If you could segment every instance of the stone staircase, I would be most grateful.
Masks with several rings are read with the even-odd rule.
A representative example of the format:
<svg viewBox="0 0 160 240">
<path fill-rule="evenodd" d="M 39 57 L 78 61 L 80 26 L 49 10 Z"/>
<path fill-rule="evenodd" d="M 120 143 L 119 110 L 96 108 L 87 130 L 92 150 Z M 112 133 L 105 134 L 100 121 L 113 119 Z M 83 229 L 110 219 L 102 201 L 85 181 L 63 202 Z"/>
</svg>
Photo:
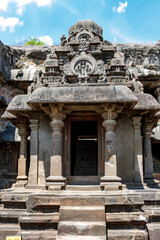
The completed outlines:
<svg viewBox="0 0 160 240">
<path fill-rule="evenodd" d="M 64 199 L 60 208 L 60 221 L 58 227 L 57 236 L 57 240 L 79 240 L 83 239 L 88 240 L 106 240 L 106 231 L 105 212 L 105 208 L 102 199 L 93 197 L 94 198 L 89 198 L 85 197 L 79 197 L 69 198 Z"/>
<path fill-rule="evenodd" d="M 29 196 L 27 202 L 27 212 L 20 217 L 19 218 L 20 230 L 18 233 L 22 238 L 24 240 L 35 240 L 39 239 L 44 240 L 56 240 L 57 226 L 58 226 L 59 218 L 59 198 L 54 198 L 54 196 L 47 197 L 46 198 L 45 193 L 41 195 L 35 194 Z"/>
<path fill-rule="evenodd" d="M 3 193 L 1 197 L 0 208 L 0 240 L 5 240 L 7 236 L 12 235 L 14 236 L 21 235 L 23 240 L 107 240 L 135 240 L 139 239 L 144 240 L 158 240 L 157 236 L 159 236 L 160 230 L 160 192 L 155 190 L 151 193 L 150 191 L 146 192 L 143 191 L 139 193 L 128 191 L 109 192 L 97 191 L 92 191 L 98 188 L 92 187 L 88 192 L 84 186 L 79 187 L 75 186 L 66 191 L 60 191 L 14 192 L 16 191 Z M 76 192 L 74 188 L 78 189 Z"/>
<path fill-rule="evenodd" d="M 17 235 L 17 234 L 20 230 L 20 229 L 19 220 L 18 222 L 19 217 L 26 213 L 26 199 L 28 198 L 28 194 L 22 194 L 24 193 L 18 194 L 20 193 L 15 194 L 8 192 L 4 192 L 1 197 L 0 214 L 0 240 L 5 240 L 7 236 L 13 235 L 11 236 Z"/>
</svg>

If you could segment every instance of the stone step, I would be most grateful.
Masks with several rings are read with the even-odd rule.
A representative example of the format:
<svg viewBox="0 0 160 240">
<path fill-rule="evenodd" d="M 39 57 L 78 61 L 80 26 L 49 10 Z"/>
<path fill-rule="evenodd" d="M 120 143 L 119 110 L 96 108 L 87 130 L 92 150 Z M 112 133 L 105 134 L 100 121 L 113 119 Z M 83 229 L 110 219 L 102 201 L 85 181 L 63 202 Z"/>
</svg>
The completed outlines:
<svg viewBox="0 0 160 240">
<path fill-rule="evenodd" d="M 75 196 L 71 197 L 65 197 L 61 202 L 61 206 L 103 206 L 104 204 L 104 198 L 95 196 Z"/>
<path fill-rule="evenodd" d="M 13 224 L 9 223 L 11 224 L 4 223 L 0 223 L 0 240 L 2 240 L 6 239 L 7 236 L 14 235 L 12 236 L 16 235 L 18 235 L 16 234 L 20 231 L 20 227 L 19 224 L 15 224 L 11 223 Z"/>
<path fill-rule="evenodd" d="M 27 210 L 30 212 L 49 212 L 47 213 L 55 212 L 59 211 L 59 208 L 61 204 L 61 198 L 59 195 L 58 197 L 53 194 L 48 194 L 48 192 L 44 193 L 46 194 L 35 194 L 28 197 L 27 204 Z"/>
<path fill-rule="evenodd" d="M 130 223 L 144 223 L 145 225 L 146 221 L 147 223 L 149 219 L 147 214 L 143 212 L 122 212 L 118 213 L 106 213 L 106 222 L 111 224 L 111 223 L 115 224 L 116 223 L 122 223 L 124 224 L 125 222 Z"/>
<path fill-rule="evenodd" d="M 1 201 L 4 206 L 4 207 L 9 208 L 25 209 L 26 207 L 26 201 L 28 198 L 29 193 L 17 192 L 8 192 L 4 194 L 3 193 L 2 199 Z"/>
<path fill-rule="evenodd" d="M 0 210 L 0 222 L 14 223 L 18 223 L 18 218 L 24 214 L 25 214 L 25 210 L 23 209 L 4 209 Z"/>
<path fill-rule="evenodd" d="M 69 235 L 65 235 L 63 236 L 57 236 L 56 240 L 106 240 L 106 236 L 84 236 L 86 237 L 82 236 Z"/>
<path fill-rule="evenodd" d="M 105 236 L 106 232 L 106 226 L 105 222 L 85 222 L 83 221 L 79 222 L 65 221 L 61 221 L 58 226 L 58 234 L 62 236 L 63 235 L 69 234 L 70 235 L 74 235 L 97 236 Z"/>
<path fill-rule="evenodd" d="M 66 188 L 67 191 L 100 191 L 100 185 L 67 185 Z"/>
<path fill-rule="evenodd" d="M 105 210 L 104 206 L 63 206 L 61 207 L 60 208 L 60 221 L 104 221 L 105 223 Z"/>
<path fill-rule="evenodd" d="M 123 240 L 132 239 L 130 240 L 139 239 L 148 240 L 148 233 L 146 229 L 139 229 L 135 228 L 133 229 L 109 229 L 107 232 L 107 239 L 110 240 Z M 157 240 L 159 239 L 157 238 L 156 238 Z"/>
<path fill-rule="evenodd" d="M 22 239 L 25 240 L 35 240 L 39 239 L 44 240 L 57 240 L 56 235 L 57 235 L 57 231 L 55 230 L 46 230 L 48 231 L 44 230 L 30 230 L 26 231 L 22 230 L 23 231 L 18 232 L 18 234 L 16 234 L 22 236 Z"/>
<path fill-rule="evenodd" d="M 156 220 L 156 219 L 159 220 L 160 218 L 160 209 L 159 208 L 154 206 L 155 207 L 149 208 L 151 209 L 147 208 L 143 208 L 143 211 L 144 209 L 147 215 L 148 213 L 149 218 L 153 220 L 153 219 Z"/>
<path fill-rule="evenodd" d="M 26 213 L 26 214 L 20 217 L 19 218 L 19 222 L 22 230 L 23 229 L 31 229 L 35 230 L 40 229 L 57 229 L 58 224 L 59 220 L 59 213 L 51 213 L 53 214 L 47 213 Z"/>
</svg>

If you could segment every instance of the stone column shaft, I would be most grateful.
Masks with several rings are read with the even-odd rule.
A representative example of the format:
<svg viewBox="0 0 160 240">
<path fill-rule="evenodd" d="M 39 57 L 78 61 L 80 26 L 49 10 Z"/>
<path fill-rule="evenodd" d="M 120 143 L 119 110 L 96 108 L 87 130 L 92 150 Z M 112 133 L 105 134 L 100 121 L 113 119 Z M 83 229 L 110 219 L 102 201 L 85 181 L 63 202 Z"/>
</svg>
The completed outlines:
<svg viewBox="0 0 160 240">
<path fill-rule="evenodd" d="M 50 165 L 50 177 L 53 176 L 62 176 L 62 131 L 64 126 L 64 122 L 61 120 L 54 120 L 51 122 L 52 130 L 53 128 L 52 139 L 52 149 Z"/>
<path fill-rule="evenodd" d="M 18 124 L 18 131 L 20 138 L 21 136 L 20 149 L 20 155 L 18 161 L 18 172 L 17 181 L 15 185 L 13 186 L 18 187 L 24 187 L 27 183 L 26 167 L 27 155 L 27 139 L 29 135 L 28 125 L 24 123 L 20 123 L 22 124 Z"/>
<path fill-rule="evenodd" d="M 107 176 L 117 176 L 117 168 L 116 151 L 116 133 L 115 135 L 114 130 L 116 125 L 116 121 L 111 119 L 112 120 L 105 120 L 103 123 L 103 125 L 105 129 L 105 168 L 104 175 Z"/>
<path fill-rule="evenodd" d="M 64 126 L 64 122 L 60 119 L 58 119 L 54 118 L 51 123 L 52 131 L 52 147 L 50 161 L 50 176 L 46 179 L 47 183 L 46 186 L 47 186 L 49 190 L 61 190 L 65 185 L 65 181 L 67 180 L 63 177 L 62 166 L 62 156 L 63 138 L 63 133 L 62 133 Z"/>
<path fill-rule="evenodd" d="M 113 116 L 115 118 L 117 115 L 116 113 L 112 114 L 112 116 L 111 118 L 109 119 L 105 117 L 105 119 L 103 123 L 103 127 L 105 128 L 105 156 L 104 171 L 104 175 L 101 179 L 101 186 L 104 187 L 105 190 L 116 190 L 120 189 L 121 183 L 120 184 L 121 179 L 117 176 L 117 165 L 116 146 L 116 135 L 114 131 L 115 131 L 116 124 L 117 124 L 115 120 L 112 118 Z M 104 114 L 101 116 L 106 116 L 106 114 Z"/>
<path fill-rule="evenodd" d="M 143 139 L 144 155 L 144 179 L 146 183 L 154 182 L 153 181 L 153 161 L 152 152 L 151 141 L 150 137 L 152 133 L 153 124 L 151 119 L 146 119 L 143 128 Z"/>
<path fill-rule="evenodd" d="M 133 144 L 134 154 L 134 182 L 136 183 L 143 184 L 143 157 L 142 144 L 141 127 L 141 117 L 133 117 L 132 120 L 133 120 L 134 134 Z"/>
<path fill-rule="evenodd" d="M 38 183 L 38 124 L 39 120 L 37 119 L 30 119 L 31 124 L 30 125 L 31 130 L 30 147 L 30 165 L 29 170 L 28 183 L 27 187 L 33 187 L 37 185 Z"/>
</svg>

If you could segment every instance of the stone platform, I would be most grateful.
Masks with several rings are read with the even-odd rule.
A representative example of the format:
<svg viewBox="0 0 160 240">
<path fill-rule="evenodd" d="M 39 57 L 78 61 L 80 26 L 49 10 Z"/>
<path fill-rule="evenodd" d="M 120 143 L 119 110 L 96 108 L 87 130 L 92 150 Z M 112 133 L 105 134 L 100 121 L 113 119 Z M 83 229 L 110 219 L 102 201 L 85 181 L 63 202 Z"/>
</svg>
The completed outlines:
<svg viewBox="0 0 160 240">
<path fill-rule="evenodd" d="M 82 239 L 89 240 L 100 240 L 104 239 L 113 240 L 117 239 L 120 240 L 133 239 L 156 240 L 160 239 L 160 191 L 156 189 L 128 190 L 107 192 L 98 190 L 98 186 L 78 186 L 68 186 L 68 190 L 56 191 L 34 190 L 33 192 L 26 189 L 22 190 L 18 189 L 14 190 L 10 189 L 1 193 L 0 220 L 0 240 L 5 240 L 7 235 L 21 235 L 23 240 L 36 240 L 40 239 L 49 240 L 78 240 Z"/>
</svg>

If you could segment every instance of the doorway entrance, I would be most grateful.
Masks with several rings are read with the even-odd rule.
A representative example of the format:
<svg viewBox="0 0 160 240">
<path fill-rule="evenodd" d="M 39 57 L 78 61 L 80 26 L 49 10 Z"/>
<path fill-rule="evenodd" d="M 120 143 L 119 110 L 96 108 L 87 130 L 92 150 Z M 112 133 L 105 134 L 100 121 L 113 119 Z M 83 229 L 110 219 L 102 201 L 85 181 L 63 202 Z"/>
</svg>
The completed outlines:
<svg viewBox="0 0 160 240">
<path fill-rule="evenodd" d="M 98 174 L 98 121 L 71 121 L 71 176 L 97 176 Z"/>
<path fill-rule="evenodd" d="M 67 183 L 72 185 L 75 184 L 99 184 L 100 180 L 100 177 L 104 175 L 104 147 L 102 147 L 104 144 L 104 135 L 102 127 L 102 121 L 101 116 L 94 115 L 87 113 L 89 114 L 79 115 L 77 114 L 68 116 L 68 118 L 66 119 L 64 139 L 64 158 L 65 160 L 63 164 L 64 168 L 63 169 L 64 175 L 67 179 Z"/>
</svg>

